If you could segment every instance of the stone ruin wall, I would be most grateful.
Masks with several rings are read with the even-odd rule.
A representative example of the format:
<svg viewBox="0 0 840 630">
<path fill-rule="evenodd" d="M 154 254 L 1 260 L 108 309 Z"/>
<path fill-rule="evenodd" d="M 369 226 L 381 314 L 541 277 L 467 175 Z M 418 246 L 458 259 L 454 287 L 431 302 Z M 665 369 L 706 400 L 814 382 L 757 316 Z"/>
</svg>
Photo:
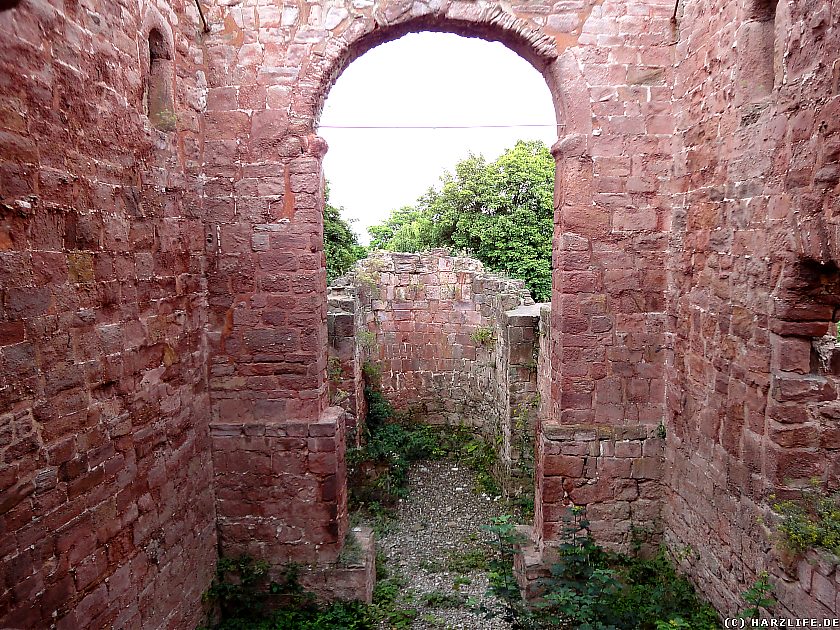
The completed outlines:
<svg viewBox="0 0 840 630">
<path fill-rule="evenodd" d="M 552 371 L 547 350 L 552 346 L 552 331 L 549 325 L 551 305 L 543 305 L 540 320 L 537 381 L 540 394 L 535 441 L 535 522 L 529 533 L 535 544 L 517 559 L 517 571 L 531 586 L 538 578 L 547 577 L 546 559 L 551 557 L 551 543 L 562 538 L 570 505 L 584 506 L 593 536 L 607 548 L 625 551 L 635 544 L 648 553 L 661 542 L 664 525 L 662 509 L 666 489 L 662 483 L 664 463 L 664 443 L 661 427 L 654 426 L 565 425 L 551 421 L 551 400 L 543 393 L 550 388 Z"/>
<path fill-rule="evenodd" d="M 376 369 L 384 396 L 398 411 L 407 412 L 420 421 L 453 426 L 472 426 L 494 443 L 498 437 L 505 475 L 530 477 L 533 465 L 533 440 L 537 403 L 537 358 L 540 305 L 535 305 L 523 282 L 485 272 L 479 260 L 451 255 L 444 249 L 421 254 L 405 254 L 380 251 L 357 263 L 351 272 L 335 281 L 328 290 L 330 344 L 334 403 L 342 405 L 350 414 L 363 408 L 363 373 L 365 361 Z"/>
<path fill-rule="evenodd" d="M 835 491 L 840 484 L 840 435 L 838 431 L 838 380 L 813 360 L 812 342 L 827 333 L 840 305 L 837 279 L 838 245 L 837 193 L 840 176 L 840 15 L 836 2 L 778 2 L 775 21 L 766 19 L 769 3 L 710 1 L 684 4 L 676 50 L 674 180 L 668 308 L 673 351 L 669 349 L 666 427 L 666 539 L 672 548 L 691 551 L 684 567 L 721 611 L 732 612 L 741 606 L 739 595 L 761 569 L 770 571 L 780 616 L 837 617 L 840 606 L 835 559 L 813 563 L 813 555 L 788 569 L 779 553 L 768 496 L 785 497 L 815 476 Z"/>
<path fill-rule="evenodd" d="M 205 250 L 202 197 L 205 91 L 208 71 L 197 10 L 189 2 L 26 2 L 0 15 L 4 54 L 0 60 L 0 577 L 0 626 L 7 628 L 122 628 L 195 627 L 201 595 L 209 583 L 216 561 L 216 529 L 208 430 L 207 255 Z M 144 112 L 144 66 L 149 64 L 149 32 L 161 31 L 175 86 L 172 115 L 177 117 L 177 132 L 154 129 Z"/>
<path fill-rule="evenodd" d="M 0 62 L 0 516 L 0 625 L 15 627 L 194 627 L 217 554 L 256 546 L 280 564 L 291 557 L 328 562 L 342 543 L 342 414 L 329 409 L 326 292 L 322 245 L 323 143 L 314 133 L 318 114 L 334 77 L 370 47 L 414 30 L 444 30 L 503 41 L 544 73 L 559 115 L 550 352 L 550 401 L 544 401 L 542 477 L 603 486 L 588 474 L 619 452 L 618 442 L 646 444 L 664 419 L 663 529 L 670 548 L 693 551 L 685 567 L 720 610 L 731 612 L 760 569 L 771 570 L 783 613 L 836 616 L 838 582 L 834 560 L 810 556 L 791 569 L 775 558 L 766 494 L 784 495 L 813 475 L 838 486 L 837 385 L 834 374 L 812 359 L 812 344 L 836 322 L 838 244 L 836 207 L 840 134 L 840 12 L 833 3 L 809 0 L 778 3 L 775 24 L 759 0 L 679 2 L 664 0 L 481 2 L 204 0 L 207 34 L 193 2 L 174 0 L 123 2 L 26 0 L 0 14 L 0 33 L 8 52 Z M 142 90 L 149 74 L 149 34 L 154 26 L 162 33 L 174 106 L 159 130 L 146 117 Z M 305 532 L 277 502 L 290 498 L 313 507 Z M 584 458 L 585 466 L 550 475 L 547 455 Z M 545 510 L 533 534 L 540 543 L 554 538 Z"/>
</svg>

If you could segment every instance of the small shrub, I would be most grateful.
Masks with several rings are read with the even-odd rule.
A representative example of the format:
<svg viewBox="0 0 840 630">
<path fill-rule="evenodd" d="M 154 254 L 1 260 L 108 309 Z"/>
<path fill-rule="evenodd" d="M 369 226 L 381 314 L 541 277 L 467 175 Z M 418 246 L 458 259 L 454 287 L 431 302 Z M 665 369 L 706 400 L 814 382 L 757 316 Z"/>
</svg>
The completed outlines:
<svg viewBox="0 0 840 630">
<path fill-rule="evenodd" d="M 383 621 L 387 623 L 388 627 L 400 630 L 410 628 L 414 620 L 418 615 L 417 609 L 411 605 L 413 597 L 410 591 L 406 591 L 407 581 L 400 576 L 395 575 L 378 580 L 374 588 L 373 597 L 373 602 L 371 606 L 371 616 L 378 621 Z"/>
<path fill-rule="evenodd" d="M 289 565 L 279 582 L 268 582 L 268 563 L 243 556 L 238 558 L 220 558 L 217 564 L 216 574 L 210 587 L 203 597 L 204 600 L 219 604 L 222 615 L 220 622 L 215 626 L 216 630 L 283 630 L 293 628 L 297 630 L 374 630 L 377 620 L 368 606 L 359 602 L 336 602 L 323 607 L 318 605 L 314 596 L 303 589 L 298 580 L 298 569 L 296 565 Z M 273 595 L 279 608 L 270 612 L 266 612 L 266 600 Z"/>
<path fill-rule="evenodd" d="M 338 383 L 341 379 L 343 373 L 342 369 L 341 360 L 335 356 L 331 356 L 328 360 L 328 379 L 333 383 Z"/>
<path fill-rule="evenodd" d="M 427 573 L 440 573 L 446 570 L 446 566 L 442 563 L 436 560 L 422 560 L 419 565 L 421 569 Z"/>
<path fill-rule="evenodd" d="M 337 559 L 338 564 L 344 566 L 355 566 L 364 560 L 364 550 L 355 534 L 352 530 L 347 532 L 342 549 Z"/>
<path fill-rule="evenodd" d="M 488 345 L 495 340 L 495 336 L 494 329 L 489 326 L 483 326 L 475 329 L 470 336 L 475 343 L 482 346 Z"/>
<path fill-rule="evenodd" d="M 591 537 L 583 508 L 572 508 L 564 529 L 564 538 L 558 549 L 558 562 L 551 567 L 551 576 L 540 582 L 545 594 L 530 608 L 522 602 L 510 568 L 518 536 L 509 517 L 500 519 L 487 529 L 496 535 L 499 547 L 498 560 L 491 563 L 490 591 L 504 602 L 504 615 L 514 628 L 620 628 L 626 630 L 660 630 L 689 627 L 693 630 L 710 630 L 720 627 L 715 610 L 699 599 L 687 579 L 677 573 L 663 548 L 652 560 L 605 551 Z"/>
<path fill-rule="evenodd" d="M 450 593 L 439 591 L 431 591 L 420 596 L 420 601 L 423 606 L 434 608 L 458 608 L 464 605 L 466 600 L 463 596 L 457 593 Z"/>
<path fill-rule="evenodd" d="M 364 349 L 369 351 L 375 347 L 376 343 L 376 337 L 375 333 L 365 330 L 359 330 L 356 335 L 357 340 L 360 346 Z"/>
<path fill-rule="evenodd" d="M 786 500 L 774 504 L 772 508 L 783 517 L 779 527 L 783 544 L 789 551 L 798 554 L 813 548 L 821 548 L 840 556 L 840 492 L 828 494 L 819 488 L 819 480 L 814 480 L 810 489 L 804 490 L 799 500 Z"/>
<path fill-rule="evenodd" d="M 447 563 L 447 567 L 449 571 L 457 573 L 468 573 L 472 571 L 484 571 L 488 569 L 488 550 L 476 548 L 461 552 L 457 552 L 450 555 Z"/>
<path fill-rule="evenodd" d="M 220 557 L 217 562 L 215 574 L 210 586 L 201 599 L 218 604 L 223 617 L 250 619 L 258 617 L 262 614 L 268 591 L 267 583 L 269 564 L 264 561 L 258 561 L 247 555 L 236 558 Z"/>
<path fill-rule="evenodd" d="M 452 585 L 453 590 L 460 590 L 461 586 L 471 585 L 472 580 L 462 575 L 454 577 L 453 583 L 453 587 Z"/>
<path fill-rule="evenodd" d="M 772 586 L 769 581 L 768 573 L 765 571 L 760 573 L 757 579 L 751 587 L 742 593 L 744 600 L 749 606 L 740 613 L 739 617 L 743 619 L 760 619 L 761 608 L 767 608 L 775 605 L 777 602 L 772 596 Z"/>
</svg>

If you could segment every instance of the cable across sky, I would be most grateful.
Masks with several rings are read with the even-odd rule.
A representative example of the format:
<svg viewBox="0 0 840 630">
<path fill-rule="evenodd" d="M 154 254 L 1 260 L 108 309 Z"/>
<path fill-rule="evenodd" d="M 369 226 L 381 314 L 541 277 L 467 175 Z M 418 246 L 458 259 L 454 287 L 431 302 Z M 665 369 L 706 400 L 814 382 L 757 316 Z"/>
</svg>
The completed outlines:
<svg viewBox="0 0 840 630">
<path fill-rule="evenodd" d="M 558 126 L 556 122 L 551 124 L 510 124 L 488 125 L 381 125 L 320 125 L 319 128 L 324 129 L 348 129 L 371 130 L 377 129 L 390 130 L 425 130 L 448 129 L 496 129 L 519 128 L 548 128 Z"/>
</svg>

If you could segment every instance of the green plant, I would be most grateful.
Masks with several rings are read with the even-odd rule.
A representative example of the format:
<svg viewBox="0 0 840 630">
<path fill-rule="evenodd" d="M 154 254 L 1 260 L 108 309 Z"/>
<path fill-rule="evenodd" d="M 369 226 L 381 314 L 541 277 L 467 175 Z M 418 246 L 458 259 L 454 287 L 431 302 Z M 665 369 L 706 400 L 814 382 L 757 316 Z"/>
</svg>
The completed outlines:
<svg viewBox="0 0 840 630">
<path fill-rule="evenodd" d="M 413 595 L 410 590 L 406 591 L 407 581 L 399 575 L 394 575 L 378 580 L 374 588 L 373 602 L 370 608 L 370 615 L 378 621 L 387 623 L 389 627 L 399 630 L 410 628 L 412 623 L 418 614 L 417 608 L 412 605 Z"/>
<path fill-rule="evenodd" d="M 489 561 L 488 554 L 488 550 L 483 548 L 475 548 L 460 552 L 453 552 L 449 557 L 446 564 L 448 571 L 456 573 L 468 573 L 472 571 L 483 571 L 487 570 Z"/>
<path fill-rule="evenodd" d="M 215 627 L 219 630 L 270 630 L 292 628 L 299 630 L 374 630 L 376 619 L 367 606 L 359 602 L 336 602 L 322 608 L 318 605 L 314 596 L 303 589 L 298 580 L 299 570 L 295 564 L 287 566 L 276 581 L 269 582 L 269 566 L 267 562 L 255 560 L 247 555 L 237 558 L 219 558 L 214 579 L 202 600 L 218 604 L 221 612 L 221 619 Z M 266 604 L 270 597 L 276 609 L 267 613 Z"/>
<path fill-rule="evenodd" d="M 499 599 L 502 605 L 501 615 L 515 630 L 526 627 L 525 620 L 530 617 L 526 606 L 521 597 L 518 585 L 513 573 L 513 559 L 518 545 L 522 543 L 522 538 L 516 529 L 516 524 L 511 515 L 504 515 L 497 518 L 491 524 L 480 528 L 492 535 L 496 549 L 496 554 L 488 563 L 488 593 Z M 485 615 L 493 616 L 496 612 L 483 608 Z"/>
<path fill-rule="evenodd" d="M 423 606 L 434 608 L 457 608 L 463 606 L 466 601 L 464 597 L 457 593 L 451 593 L 440 591 L 431 591 L 420 596 L 420 601 Z"/>
<path fill-rule="evenodd" d="M 376 343 L 376 334 L 370 331 L 364 330 L 359 330 L 356 334 L 357 341 L 362 348 L 366 350 L 370 350 L 374 348 Z"/>
<path fill-rule="evenodd" d="M 471 333 L 470 338 L 476 343 L 482 346 L 488 345 L 493 341 L 495 341 L 495 336 L 494 329 L 489 326 L 483 326 L 477 328 Z"/>
<path fill-rule="evenodd" d="M 365 361 L 362 366 L 362 370 L 366 386 L 366 388 L 374 392 L 380 393 L 382 368 L 377 364 L 370 361 Z"/>
<path fill-rule="evenodd" d="M 773 504 L 773 509 L 781 515 L 782 519 L 778 527 L 781 534 L 784 547 L 796 555 L 812 548 L 821 548 L 840 556 L 840 492 L 828 493 L 820 489 L 820 480 L 812 480 L 811 487 L 802 491 L 800 499 L 783 501 Z"/>
<path fill-rule="evenodd" d="M 439 189 L 431 189 L 413 205 L 396 210 L 381 224 L 370 227 L 371 247 L 399 251 L 421 251 L 436 247 L 445 247 L 453 251 L 466 251 L 483 262 L 487 268 L 523 279 L 536 301 L 549 301 L 551 286 L 551 240 L 553 221 L 553 196 L 555 164 L 548 148 L 542 142 L 520 142 L 490 163 L 480 156 L 470 156 L 457 163 L 453 173 L 444 174 Z"/>
<path fill-rule="evenodd" d="M 338 383 L 341 379 L 343 372 L 340 358 L 331 355 L 328 360 L 328 365 L 327 369 L 328 373 L 328 379 L 333 383 Z"/>
<path fill-rule="evenodd" d="M 660 422 L 657 426 L 656 431 L 656 437 L 660 439 L 665 439 L 666 437 L 666 428 L 664 424 L 665 423 Z"/>
<path fill-rule="evenodd" d="M 439 573 L 443 572 L 446 568 L 444 564 L 437 560 L 422 560 L 419 565 L 422 570 L 428 573 Z"/>
<path fill-rule="evenodd" d="M 258 561 L 249 556 L 242 556 L 237 558 L 220 557 L 217 562 L 214 577 L 209 588 L 202 596 L 203 601 L 218 604 L 223 617 L 245 618 L 245 619 L 257 617 L 262 614 L 268 590 L 267 584 L 269 564 L 264 561 Z M 296 573 L 292 577 L 296 579 Z"/>
<path fill-rule="evenodd" d="M 359 541 L 354 532 L 351 530 L 346 533 L 344 544 L 337 559 L 337 563 L 342 566 L 352 566 L 357 565 L 364 560 L 364 551 Z"/>
<path fill-rule="evenodd" d="M 459 575 L 454 578 L 453 583 L 453 587 L 452 585 L 453 590 L 460 590 L 460 587 L 463 586 L 470 585 L 473 581 L 468 577 L 461 575 Z"/>
<path fill-rule="evenodd" d="M 446 623 L 445 619 L 444 619 L 432 614 L 424 614 L 421 618 L 425 625 L 425 627 L 436 628 L 446 628 Z"/>
<path fill-rule="evenodd" d="M 161 109 L 150 116 L 151 121 L 156 128 L 163 131 L 174 131 L 177 129 L 178 115 L 171 107 Z"/>
<path fill-rule="evenodd" d="M 651 559 L 629 556 L 606 551 L 592 539 L 584 508 L 572 507 L 565 519 L 562 542 L 557 549 L 557 561 L 551 568 L 551 576 L 540 581 L 542 597 L 529 608 L 521 600 L 509 567 L 518 538 L 510 517 L 499 520 L 486 529 L 496 535 L 501 563 L 493 565 L 490 575 L 490 591 L 504 602 L 504 615 L 514 628 L 535 628 L 653 630 L 688 628 L 695 630 L 711 630 L 718 627 L 719 621 L 713 608 L 698 599 L 690 583 L 676 572 L 664 549 Z"/>
<path fill-rule="evenodd" d="M 371 614 L 370 607 L 360 602 L 336 602 L 321 608 L 314 603 L 299 606 L 283 607 L 258 620 L 227 619 L 216 630 L 372 630 L 377 627 L 377 618 Z"/>
<path fill-rule="evenodd" d="M 358 238 L 351 226 L 352 220 L 345 220 L 341 215 L 344 208 L 338 208 L 330 204 L 330 195 L 329 184 L 327 184 L 325 192 L 325 205 L 323 214 L 324 230 L 324 251 L 326 263 L 327 283 L 330 284 L 334 279 L 350 270 L 354 263 L 365 256 L 367 252 L 366 248 L 360 245 Z"/>
<path fill-rule="evenodd" d="M 464 425 L 460 425 L 456 427 L 441 427 L 437 429 L 439 446 L 439 452 L 465 465 L 476 474 L 476 491 L 494 496 L 499 496 L 501 492 L 494 473 L 498 460 L 496 447 Z"/>
<path fill-rule="evenodd" d="M 742 593 L 743 600 L 750 605 L 740 613 L 739 617 L 743 619 L 759 619 L 761 609 L 773 606 L 778 602 L 772 596 L 772 592 L 773 588 L 769 581 L 769 576 L 767 572 L 763 570 L 758 576 L 756 580 L 751 587 Z"/>
<path fill-rule="evenodd" d="M 558 560 L 551 570 L 551 577 L 544 581 L 545 595 L 539 606 L 542 618 L 565 627 L 647 629 L 666 623 L 665 627 L 688 627 L 696 630 L 717 628 L 717 615 L 712 608 L 698 599 L 690 583 L 683 577 L 677 574 L 664 548 L 651 559 L 627 556 L 606 551 L 592 539 L 584 508 L 572 507 L 566 519 L 563 542 L 558 549 Z"/>
</svg>

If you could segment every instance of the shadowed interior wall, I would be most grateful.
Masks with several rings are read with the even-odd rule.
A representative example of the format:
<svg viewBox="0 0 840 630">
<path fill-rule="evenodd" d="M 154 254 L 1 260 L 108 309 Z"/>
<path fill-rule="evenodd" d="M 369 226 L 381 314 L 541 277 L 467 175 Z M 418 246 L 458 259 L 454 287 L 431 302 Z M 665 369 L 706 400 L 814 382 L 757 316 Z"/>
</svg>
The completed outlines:
<svg viewBox="0 0 840 630">
<path fill-rule="evenodd" d="M 837 187 L 840 180 L 840 62 L 840 13 L 836 4 L 820 2 L 707 1 L 686 4 L 679 20 L 675 88 L 676 127 L 674 173 L 679 192 L 673 210 L 670 309 L 674 340 L 673 360 L 669 360 L 666 482 L 671 489 L 666 505 L 669 544 L 692 550 L 685 567 L 717 606 L 730 613 L 742 607 L 739 595 L 763 569 L 770 571 L 780 616 L 837 617 L 836 561 L 781 563 L 769 494 L 782 499 L 813 477 L 837 490 L 840 461 L 836 377 L 815 359 L 814 344 L 837 318 Z"/>
<path fill-rule="evenodd" d="M 0 61 L 0 532 L 0 627 L 16 628 L 193 627 L 199 622 L 201 593 L 209 584 L 217 555 L 208 423 L 205 254 L 201 208 L 201 157 L 205 78 L 198 14 L 191 2 L 49 2 L 32 0 L 0 15 L 0 35 L 5 53 Z M 145 116 L 144 91 L 151 66 L 149 32 L 158 32 L 157 45 L 169 59 L 171 98 L 169 131 L 156 130 Z"/>
</svg>

